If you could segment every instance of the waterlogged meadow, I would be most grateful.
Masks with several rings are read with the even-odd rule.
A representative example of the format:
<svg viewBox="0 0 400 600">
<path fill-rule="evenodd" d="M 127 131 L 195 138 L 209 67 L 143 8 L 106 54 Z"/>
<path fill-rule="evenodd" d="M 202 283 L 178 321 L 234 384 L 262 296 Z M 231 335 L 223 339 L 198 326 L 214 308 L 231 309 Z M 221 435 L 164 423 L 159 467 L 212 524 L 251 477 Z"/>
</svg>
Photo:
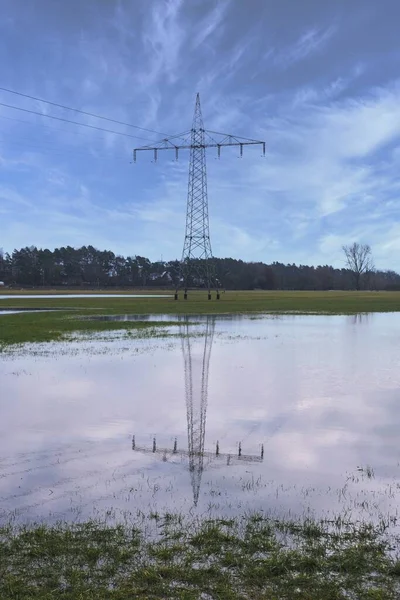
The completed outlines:
<svg viewBox="0 0 400 600">
<path fill-rule="evenodd" d="M 400 376 L 399 328 L 400 315 L 389 313 L 345 316 L 205 316 L 148 318 L 146 331 L 126 329 L 74 334 L 68 342 L 9 346 L 2 354 L 0 412 L 0 526 L 3 577 L 2 598 L 56 598 L 61 591 L 69 598 L 115 597 L 230 598 L 398 598 L 398 512 L 400 504 L 399 398 Z M 34 565 L 33 583 L 24 576 L 27 565 Z M 143 317 L 119 315 L 127 323 Z"/>
</svg>

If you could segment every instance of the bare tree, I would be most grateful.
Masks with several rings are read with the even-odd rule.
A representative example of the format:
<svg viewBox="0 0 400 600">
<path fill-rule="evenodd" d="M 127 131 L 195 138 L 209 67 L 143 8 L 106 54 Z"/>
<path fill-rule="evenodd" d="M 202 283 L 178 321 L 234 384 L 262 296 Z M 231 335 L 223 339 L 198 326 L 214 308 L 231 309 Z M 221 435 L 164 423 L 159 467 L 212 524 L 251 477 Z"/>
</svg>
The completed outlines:
<svg viewBox="0 0 400 600">
<path fill-rule="evenodd" d="M 369 275 L 374 269 L 374 264 L 371 249 L 368 244 L 360 244 L 355 242 L 351 245 L 342 247 L 346 258 L 346 265 L 353 275 L 356 289 L 359 290 L 362 276 L 364 275 Z"/>
</svg>

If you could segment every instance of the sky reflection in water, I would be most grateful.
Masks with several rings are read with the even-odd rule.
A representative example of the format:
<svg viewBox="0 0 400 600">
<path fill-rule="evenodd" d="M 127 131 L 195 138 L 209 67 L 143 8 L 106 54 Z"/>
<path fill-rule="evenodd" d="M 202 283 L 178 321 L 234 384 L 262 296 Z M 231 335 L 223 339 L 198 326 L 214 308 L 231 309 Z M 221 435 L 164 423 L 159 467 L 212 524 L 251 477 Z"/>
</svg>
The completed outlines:
<svg viewBox="0 0 400 600">
<path fill-rule="evenodd" d="M 364 513 L 375 503 L 383 511 L 397 507 L 400 410 L 400 362 L 398 330 L 400 314 L 378 314 L 353 317 L 291 316 L 260 318 L 206 319 L 200 324 L 171 329 L 182 337 L 151 340 L 125 340 L 72 343 L 30 347 L 31 352 L 4 356 L 0 365 L 1 388 L 0 401 L 0 521 L 12 510 L 21 521 L 71 519 L 96 515 L 110 508 L 135 515 L 138 510 L 176 510 L 229 515 L 245 510 L 262 510 L 283 514 L 302 514 L 310 507 L 321 515 L 348 505 L 355 511 L 365 500 Z M 239 461 L 236 457 L 240 441 L 243 453 L 258 457 L 264 443 L 264 462 Z M 370 465 L 376 476 L 370 479 L 356 469 Z M 167 448 L 170 452 L 151 452 L 155 435 L 158 449 Z M 343 494 L 339 491 L 352 473 L 361 480 L 349 480 Z M 215 457 L 215 445 L 218 439 L 222 456 Z M 202 459 L 195 450 L 204 446 L 206 452 Z M 204 335 L 187 338 L 188 331 Z M 186 402 L 190 396 L 193 400 L 188 413 Z M 188 437 L 188 414 L 193 426 Z M 203 371 L 209 363 L 208 383 Z M 172 452 L 176 437 L 178 453 Z M 132 433 L 137 447 L 132 451 Z M 227 454 L 233 455 L 228 466 Z"/>
</svg>

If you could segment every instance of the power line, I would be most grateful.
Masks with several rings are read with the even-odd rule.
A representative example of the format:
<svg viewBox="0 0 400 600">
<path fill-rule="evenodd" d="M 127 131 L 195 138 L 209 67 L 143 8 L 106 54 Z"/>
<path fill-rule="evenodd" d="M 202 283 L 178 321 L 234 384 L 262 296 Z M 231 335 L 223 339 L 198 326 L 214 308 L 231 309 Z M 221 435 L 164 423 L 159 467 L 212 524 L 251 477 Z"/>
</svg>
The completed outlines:
<svg viewBox="0 0 400 600">
<path fill-rule="evenodd" d="M 83 123 L 74 121 L 67 119 L 50 115 L 45 114 L 29 109 L 18 107 L 0 102 L 0 106 L 13 109 L 40 116 L 81 126 L 92 129 L 123 136 L 131 138 L 140 139 L 146 141 L 153 141 L 145 138 L 125 133 L 107 129 Z"/>
<path fill-rule="evenodd" d="M 126 160 L 127 157 L 121 154 L 111 153 L 103 153 L 83 151 L 79 149 L 69 150 L 62 150 L 56 146 L 48 143 L 43 144 L 43 142 L 38 144 L 31 140 L 25 141 L 26 138 L 22 138 L 13 136 L 12 141 L 7 137 L 2 137 L 3 133 L 0 128 L 0 150 L 4 147 L 11 147 L 22 148 L 28 152 L 35 151 L 41 154 L 48 154 L 52 156 L 56 155 L 62 158 L 68 156 L 89 158 L 95 160 L 103 160 L 108 161 L 115 158 L 122 160 Z"/>
<path fill-rule="evenodd" d="M 27 98 L 64 109 L 73 111 L 82 114 L 125 126 L 137 129 L 151 133 L 154 133 L 158 135 L 167 136 L 167 134 L 156 131 L 151 129 L 145 128 L 128 123 L 124 122 L 114 119 L 102 116 L 75 108 L 60 104 L 40 98 L 19 92 L 2 87 L 0 87 L 0 90 L 9 93 L 13 94 Z"/>
<path fill-rule="evenodd" d="M 89 156 L 92 158 L 108 160 L 111 158 L 118 158 L 122 160 L 126 160 L 126 156 L 114 152 L 106 154 L 97 151 L 94 153 L 80 150 L 81 146 L 75 147 L 75 141 L 73 142 L 74 146 L 73 151 L 67 150 L 58 151 L 58 147 L 53 145 L 49 145 L 47 135 L 51 132 L 56 131 L 67 134 L 85 135 L 85 132 L 76 130 L 57 127 L 41 124 L 40 127 L 45 129 L 45 138 L 41 137 L 40 142 L 43 145 L 38 145 L 33 138 L 22 137 L 14 134 L 11 139 L 6 137 L 0 138 L 0 142 L 4 142 L 8 146 L 18 146 L 26 149 L 30 147 L 44 153 L 58 154 L 60 156 L 64 156 L 66 153 L 75 156 L 79 154 L 86 157 Z M 36 122 L 11 117 L 4 115 L 0 115 L 0 119 L 8 120 L 32 126 L 36 126 Z M 0 127 L 0 134 L 6 135 L 6 131 L 3 131 Z M 47 147 L 43 147 L 44 140 Z M 103 136 L 98 139 L 104 140 Z M 16 140 L 20 140 L 18 143 Z"/>
<path fill-rule="evenodd" d="M 40 124 L 40 127 L 45 128 L 46 130 L 62 132 L 62 133 L 78 135 L 86 135 L 86 132 L 76 130 L 69 128 L 65 128 L 55 127 L 51 125 Z M 30 120 L 19 119 L 4 115 L 0 115 L 0 119 L 3 119 L 20 123 L 30 126 L 37 127 L 37 122 Z M 105 139 L 103 136 L 98 139 Z"/>
<path fill-rule="evenodd" d="M 57 127 L 50 125 L 40 123 L 40 132 L 42 131 L 42 127 L 46 138 L 54 131 L 63 133 L 67 135 L 73 134 L 75 136 L 85 136 L 87 132 L 71 129 L 73 128 L 63 128 Z M 32 120 L 28 120 L 18 119 L 4 115 L 0 115 L 0 119 L 3 119 L 12 121 L 33 127 L 37 127 L 38 124 Z M 82 139 L 70 139 L 69 144 L 74 146 L 78 143 L 80 148 Z M 100 136 L 98 138 L 94 138 L 95 142 L 105 140 L 105 136 Z M 5 134 L 8 133 L 0 128 L 0 132 Z M 29 136 L 34 135 L 38 135 L 38 133 L 33 134 L 27 133 Z M 14 132 L 12 138 L 16 138 Z M 10 139 L 7 143 L 11 143 Z"/>
</svg>

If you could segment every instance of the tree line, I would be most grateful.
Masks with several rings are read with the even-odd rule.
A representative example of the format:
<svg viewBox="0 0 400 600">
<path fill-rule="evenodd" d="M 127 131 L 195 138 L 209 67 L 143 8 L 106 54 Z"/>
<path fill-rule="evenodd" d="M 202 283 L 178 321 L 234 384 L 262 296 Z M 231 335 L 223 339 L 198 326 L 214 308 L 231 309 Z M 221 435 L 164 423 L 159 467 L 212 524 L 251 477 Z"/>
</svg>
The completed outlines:
<svg viewBox="0 0 400 600">
<path fill-rule="evenodd" d="M 32 246 L 14 250 L 11 254 L 0 252 L 0 281 L 8 286 L 35 287 L 159 287 L 173 288 L 179 280 L 179 261 L 151 261 L 147 258 L 138 255 L 125 257 L 108 250 L 99 250 L 90 245 L 77 248 L 69 246 L 48 250 Z M 374 270 L 370 260 L 365 268 L 365 261 L 353 263 L 348 249 L 365 251 L 365 247 L 347 247 L 346 261 L 344 268 L 334 268 L 328 265 L 311 266 L 279 263 L 247 262 L 231 258 L 216 258 L 214 264 L 220 288 L 250 290 L 257 289 L 272 290 L 276 289 L 289 290 L 346 290 L 353 289 L 400 290 L 400 275 L 392 270 Z"/>
</svg>

